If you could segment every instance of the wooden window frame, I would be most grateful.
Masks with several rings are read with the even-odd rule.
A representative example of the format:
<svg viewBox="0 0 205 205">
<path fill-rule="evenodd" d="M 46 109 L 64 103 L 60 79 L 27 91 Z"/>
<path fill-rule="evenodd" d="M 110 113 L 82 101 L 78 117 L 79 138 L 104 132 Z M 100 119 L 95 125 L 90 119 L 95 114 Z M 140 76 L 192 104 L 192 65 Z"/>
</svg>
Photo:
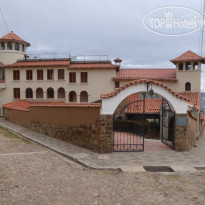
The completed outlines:
<svg viewBox="0 0 205 205">
<path fill-rule="evenodd" d="M 14 99 L 20 99 L 20 88 L 13 88 L 13 95 Z"/>
<path fill-rule="evenodd" d="M 13 70 L 13 80 L 20 80 L 20 70 Z"/>
<path fill-rule="evenodd" d="M 31 70 L 26 70 L 26 80 L 33 80 L 33 71 Z"/>
<path fill-rule="evenodd" d="M 86 72 L 81 72 L 81 83 L 87 83 L 88 81 L 88 73 Z"/>
<path fill-rule="evenodd" d="M 43 80 L 44 76 L 43 73 L 44 75 L 43 70 L 37 70 L 37 80 Z"/>
<path fill-rule="evenodd" d="M 47 80 L 54 80 L 54 70 L 52 69 L 48 69 L 47 72 Z"/>
<path fill-rule="evenodd" d="M 64 76 L 65 70 L 63 69 L 58 69 L 58 80 L 64 80 Z"/>
<path fill-rule="evenodd" d="M 69 75 L 69 83 L 76 83 L 76 72 L 70 72 Z"/>
</svg>

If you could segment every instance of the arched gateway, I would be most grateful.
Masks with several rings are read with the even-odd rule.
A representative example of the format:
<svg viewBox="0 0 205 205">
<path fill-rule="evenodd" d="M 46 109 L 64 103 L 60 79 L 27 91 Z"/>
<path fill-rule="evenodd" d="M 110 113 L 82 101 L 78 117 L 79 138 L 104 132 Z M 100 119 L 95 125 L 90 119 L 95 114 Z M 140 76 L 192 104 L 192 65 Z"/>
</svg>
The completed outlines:
<svg viewBox="0 0 205 205">
<path fill-rule="evenodd" d="M 113 120 L 111 124 L 112 124 L 113 134 L 112 139 L 113 147 L 113 151 L 144 151 L 144 138 L 148 137 L 147 132 L 148 129 L 146 123 L 148 123 L 150 119 L 150 112 L 147 111 L 147 105 L 151 101 L 145 97 L 148 95 L 153 96 L 153 94 L 160 96 L 160 99 L 155 99 L 158 103 L 158 113 L 160 117 L 157 119 L 159 123 L 160 127 L 159 133 L 160 133 L 159 139 L 165 144 L 169 146 L 174 149 L 179 150 L 178 144 L 181 143 L 179 139 L 185 135 L 186 137 L 186 133 L 183 133 L 183 129 L 178 128 L 182 125 L 186 127 L 187 112 L 189 104 L 187 98 L 175 92 L 164 84 L 159 81 L 146 80 L 138 80 L 127 83 L 111 93 L 103 94 L 101 95 L 102 101 L 101 116 L 107 116 L 106 119 Z M 134 99 L 130 101 L 124 100 L 131 96 L 136 95 L 136 92 L 138 97 L 132 98 Z M 135 109 L 134 113 L 129 110 L 134 108 Z M 151 104 L 151 107 L 155 106 Z"/>
</svg>

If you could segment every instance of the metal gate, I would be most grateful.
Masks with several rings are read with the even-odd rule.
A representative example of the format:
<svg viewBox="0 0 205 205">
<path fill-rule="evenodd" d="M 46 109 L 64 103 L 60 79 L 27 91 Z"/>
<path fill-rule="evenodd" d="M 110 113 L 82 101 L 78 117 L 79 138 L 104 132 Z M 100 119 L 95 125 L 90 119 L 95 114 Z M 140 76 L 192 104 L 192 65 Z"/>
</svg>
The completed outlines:
<svg viewBox="0 0 205 205">
<path fill-rule="evenodd" d="M 114 138 L 113 148 L 114 152 L 143 152 L 144 150 L 144 145 L 145 125 L 145 115 L 144 117 L 145 111 L 145 96 L 143 93 L 143 98 L 142 100 L 138 100 L 128 104 L 121 109 L 119 113 L 119 114 L 113 116 L 113 140 Z M 139 111 L 140 113 L 141 114 L 137 116 L 137 119 L 132 120 L 127 118 L 126 113 L 127 108 L 132 104 L 134 104 Z"/>
<path fill-rule="evenodd" d="M 174 143 L 175 121 L 175 112 L 173 111 L 172 110 L 168 102 L 164 99 L 162 99 L 161 116 L 160 115 L 161 121 L 161 139 L 162 143 L 163 143 L 173 149 L 174 149 Z"/>
</svg>

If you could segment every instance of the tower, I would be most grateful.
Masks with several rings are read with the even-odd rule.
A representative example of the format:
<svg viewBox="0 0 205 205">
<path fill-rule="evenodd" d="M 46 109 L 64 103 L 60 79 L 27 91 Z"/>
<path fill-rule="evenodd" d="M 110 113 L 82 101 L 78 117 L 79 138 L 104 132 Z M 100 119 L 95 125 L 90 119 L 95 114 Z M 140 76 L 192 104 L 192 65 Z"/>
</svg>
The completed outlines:
<svg viewBox="0 0 205 205">
<path fill-rule="evenodd" d="M 176 91 L 181 92 L 200 92 L 201 90 L 201 65 L 205 63 L 205 58 L 200 56 L 190 50 L 188 51 L 176 58 L 170 61 L 176 65 L 176 77 L 178 81 Z"/>
<path fill-rule="evenodd" d="M 26 49 L 30 46 L 30 43 L 27 42 L 21 38 L 13 32 L 11 32 L 6 35 L 0 38 L 0 62 L 4 64 L 4 65 L 11 64 L 17 61 L 18 60 L 23 60 L 26 53 Z"/>
</svg>

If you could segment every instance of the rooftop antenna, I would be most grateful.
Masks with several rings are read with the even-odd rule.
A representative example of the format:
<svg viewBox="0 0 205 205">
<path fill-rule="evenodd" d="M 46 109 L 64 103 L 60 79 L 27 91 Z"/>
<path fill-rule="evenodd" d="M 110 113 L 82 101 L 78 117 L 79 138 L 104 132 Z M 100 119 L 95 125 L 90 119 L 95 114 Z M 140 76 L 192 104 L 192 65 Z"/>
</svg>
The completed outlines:
<svg viewBox="0 0 205 205">
<path fill-rule="evenodd" d="M 6 28 L 9 34 L 10 31 L 7 24 L 2 11 L 0 8 L 0 12 L 3 20 Z"/>
</svg>

